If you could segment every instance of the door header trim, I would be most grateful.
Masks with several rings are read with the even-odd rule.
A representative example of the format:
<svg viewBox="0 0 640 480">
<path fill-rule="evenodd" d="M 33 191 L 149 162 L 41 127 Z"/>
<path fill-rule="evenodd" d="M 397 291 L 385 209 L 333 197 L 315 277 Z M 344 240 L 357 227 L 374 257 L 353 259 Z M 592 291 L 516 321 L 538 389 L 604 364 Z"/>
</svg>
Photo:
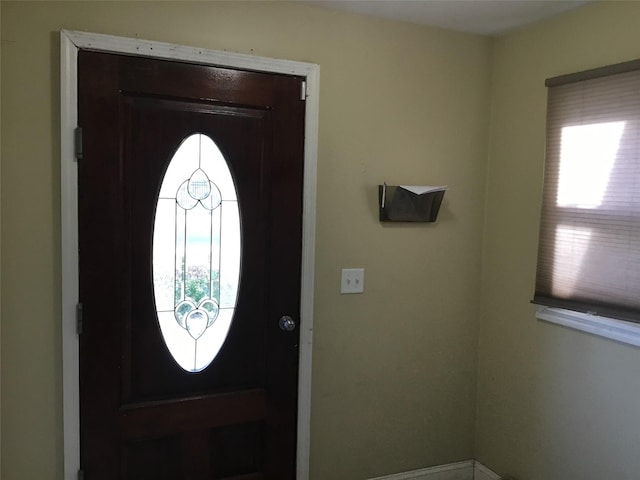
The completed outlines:
<svg viewBox="0 0 640 480">
<path fill-rule="evenodd" d="M 319 65 L 310 63 L 278 59 L 178 45 L 160 42 L 69 30 L 61 30 L 61 214 L 63 390 L 64 468 L 64 480 L 76 480 L 80 468 L 79 369 L 78 337 L 76 327 L 76 306 L 78 302 L 78 272 L 77 161 L 75 157 L 75 130 L 77 126 L 77 58 L 79 49 L 179 61 L 214 66 L 305 77 L 307 93 L 305 120 L 302 269 L 301 290 L 298 413 L 297 480 L 308 480 L 309 474 L 311 385 L 315 235 L 318 122 L 319 102 Z"/>
</svg>

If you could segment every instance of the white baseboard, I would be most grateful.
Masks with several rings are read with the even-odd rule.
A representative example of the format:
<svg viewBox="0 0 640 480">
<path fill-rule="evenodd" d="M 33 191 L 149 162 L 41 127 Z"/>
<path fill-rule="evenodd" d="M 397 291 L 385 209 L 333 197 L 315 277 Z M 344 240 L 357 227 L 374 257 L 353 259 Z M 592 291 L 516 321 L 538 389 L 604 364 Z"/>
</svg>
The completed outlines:
<svg viewBox="0 0 640 480">
<path fill-rule="evenodd" d="M 500 480 L 501 477 L 496 474 L 486 467 L 475 460 L 464 461 L 405 472 L 369 479 L 372 480 Z"/>
<path fill-rule="evenodd" d="M 474 460 L 474 469 L 473 480 L 500 480 L 501 477 L 491 470 L 479 462 Z"/>
</svg>

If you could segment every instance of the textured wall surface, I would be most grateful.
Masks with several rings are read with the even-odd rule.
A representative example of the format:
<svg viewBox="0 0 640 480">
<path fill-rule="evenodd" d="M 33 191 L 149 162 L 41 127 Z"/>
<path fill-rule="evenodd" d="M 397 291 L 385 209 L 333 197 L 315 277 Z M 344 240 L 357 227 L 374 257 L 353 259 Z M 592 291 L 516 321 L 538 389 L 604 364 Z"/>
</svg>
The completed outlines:
<svg viewBox="0 0 640 480">
<path fill-rule="evenodd" d="M 483 285 L 483 304 L 479 352 L 476 458 L 497 472 L 528 480 L 565 480 L 638 479 L 640 470 L 640 349 L 538 321 L 530 304 L 534 289 L 538 226 L 544 162 L 546 93 L 544 78 L 640 58 L 640 2 L 604 2 L 585 7 L 574 12 L 512 34 L 496 41 L 492 93 L 492 104 Z"/>
<path fill-rule="evenodd" d="M 59 32 L 61 28 L 141 38 L 320 64 L 321 72 L 311 447 L 311 475 L 314 480 L 354 480 L 471 458 L 475 415 L 477 338 L 492 43 L 488 38 L 328 11 L 306 5 L 282 2 L 1 2 L 2 23 L 2 480 L 62 479 L 61 304 L 59 129 Z M 381 225 L 377 220 L 377 184 L 383 181 L 393 184 L 449 184 L 449 188 L 436 225 Z M 365 267 L 367 288 L 363 295 L 340 296 L 339 275 L 341 267 Z"/>
</svg>

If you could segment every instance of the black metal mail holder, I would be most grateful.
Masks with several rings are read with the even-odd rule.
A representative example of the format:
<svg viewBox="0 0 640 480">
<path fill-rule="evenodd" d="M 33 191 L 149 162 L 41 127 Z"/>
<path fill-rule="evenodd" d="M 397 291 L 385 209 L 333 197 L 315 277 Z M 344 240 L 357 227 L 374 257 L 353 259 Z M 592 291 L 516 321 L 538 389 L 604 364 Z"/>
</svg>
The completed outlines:
<svg viewBox="0 0 640 480">
<path fill-rule="evenodd" d="M 378 185 L 379 201 L 379 218 L 380 222 L 435 222 L 437 218 L 444 195 L 446 187 L 430 187 L 430 190 L 423 193 L 417 193 L 401 186 L 385 185 Z"/>
</svg>

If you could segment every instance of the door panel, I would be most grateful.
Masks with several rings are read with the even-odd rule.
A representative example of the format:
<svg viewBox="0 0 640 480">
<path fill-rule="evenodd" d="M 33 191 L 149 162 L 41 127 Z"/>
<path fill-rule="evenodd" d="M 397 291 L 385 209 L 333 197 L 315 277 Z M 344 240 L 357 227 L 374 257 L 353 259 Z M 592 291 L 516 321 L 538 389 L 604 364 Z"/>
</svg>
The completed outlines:
<svg viewBox="0 0 640 480">
<path fill-rule="evenodd" d="M 85 320 L 80 342 L 81 464 L 87 479 L 204 479 L 237 478 L 295 479 L 298 351 L 298 329 L 288 333 L 279 329 L 278 320 L 284 314 L 299 318 L 304 102 L 299 99 L 301 78 L 81 51 L 79 55 L 79 122 L 84 134 L 84 158 L 79 161 L 79 200 L 80 294 Z M 212 138 L 225 157 L 236 183 L 240 210 L 242 243 L 240 288 L 234 318 L 222 349 L 212 363 L 200 373 L 189 373 L 178 365 L 169 352 L 161 334 L 154 303 L 152 260 L 155 205 L 165 171 L 181 141 L 197 132 Z"/>
</svg>

